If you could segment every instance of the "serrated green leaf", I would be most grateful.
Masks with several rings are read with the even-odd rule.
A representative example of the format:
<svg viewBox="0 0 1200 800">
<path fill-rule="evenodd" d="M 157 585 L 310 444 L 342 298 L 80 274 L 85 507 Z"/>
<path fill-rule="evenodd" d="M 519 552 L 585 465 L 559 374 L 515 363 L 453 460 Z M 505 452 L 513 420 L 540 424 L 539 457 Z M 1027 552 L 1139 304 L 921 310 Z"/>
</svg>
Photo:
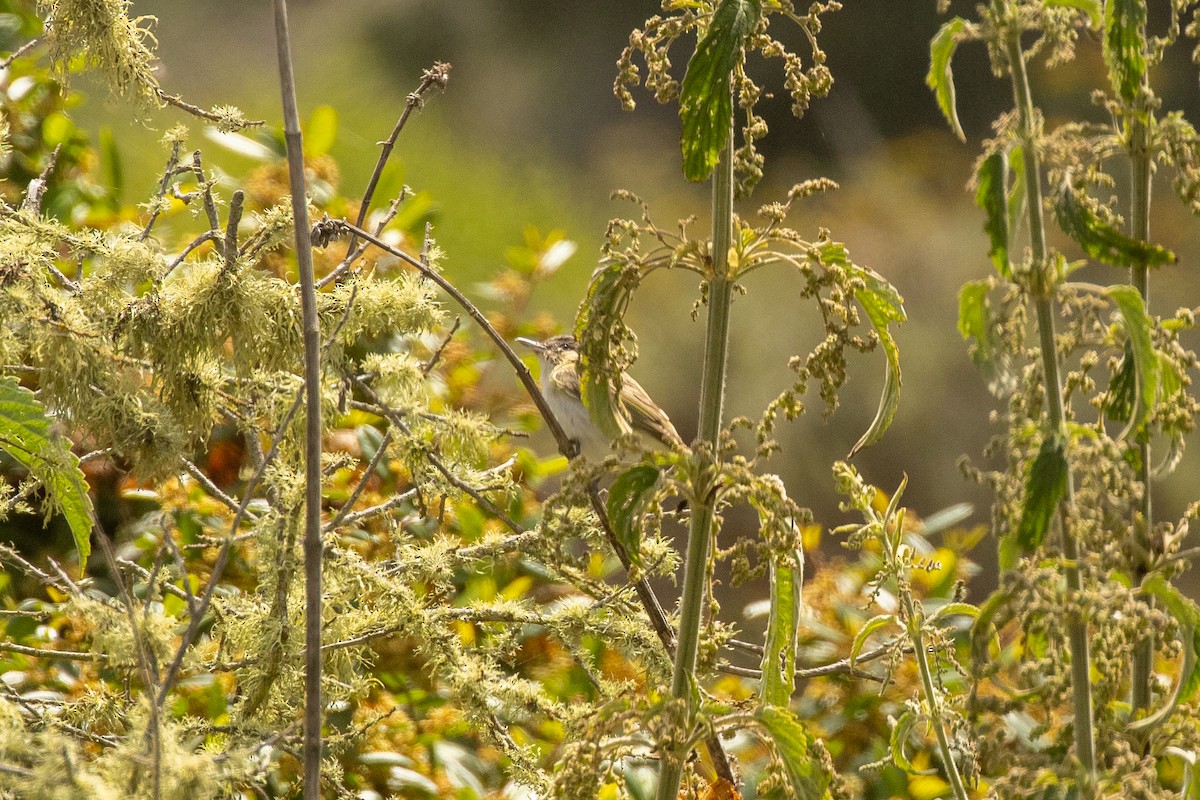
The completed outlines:
<svg viewBox="0 0 1200 800">
<path fill-rule="evenodd" d="M 849 654 L 849 663 L 852 668 L 855 664 L 858 656 L 870 635 L 893 623 L 900 625 L 899 621 L 894 614 L 883 614 L 871 618 L 855 635 Z"/>
<path fill-rule="evenodd" d="M 989 257 L 1000 275 L 1007 279 L 1011 278 L 1009 259 L 1009 239 L 1007 183 L 1009 174 L 1007 155 L 1003 151 L 992 154 L 982 161 L 976 173 L 976 204 L 985 214 L 984 232 L 989 236 Z"/>
<path fill-rule="evenodd" d="M 950 616 L 959 615 L 967 616 L 973 619 L 977 619 L 980 614 L 980 609 L 976 606 L 969 603 L 956 601 L 947 603 L 936 610 L 929 618 L 930 622 L 935 621 L 941 618 Z"/>
<path fill-rule="evenodd" d="M 1179 622 L 1185 650 L 1191 650 L 1191 668 L 1180 674 L 1178 686 L 1178 702 L 1189 702 L 1200 685 L 1200 671 L 1195 670 L 1195 662 L 1200 653 L 1200 605 L 1180 592 L 1178 588 L 1171 584 L 1158 574 L 1154 574 L 1147 577 L 1142 585 L 1142 589 L 1160 601 L 1167 610 Z M 1189 665 L 1186 657 L 1184 667 Z"/>
<path fill-rule="evenodd" d="M 1099 26 L 1102 12 L 1101 5 L 1101 0 L 1046 0 L 1045 5 L 1048 7 L 1066 7 L 1075 8 L 1083 13 L 1088 17 L 1089 25 L 1094 28 Z"/>
<path fill-rule="evenodd" d="M 1128 423 L 1132 416 L 1137 397 L 1137 381 L 1135 361 L 1130 344 L 1126 341 L 1124 355 L 1110 381 L 1105 397 L 1103 407 L 1106 416 L 1117 422 Z"/>
<path fill-rule="evenodd" d="M 959 293 L 959 311 L 957 328 L 964 341 L 973 338 L 982 344 L 990 338 L 988 332 L 990 328 L 985 300 L 990 288 L 987 281 L 980 280 L 969 282 L 963 285 Z"/>
<path fill-rule="evenodd" d="M 995 358 L 996 353 L 989 308 L 986 300 L 990 287 L 987 281 L 973 281 L 963 285 L 959 293 L 958 331 L 964 340 L 974 339 L 974 345 L 971 349 L 971 359 L 990 382 L 996 372 Z"/>
<path fill-rule="evenodd" d="M 828 795 L 828 789 L 831 777 L 826 771 L 818 750 L 819 744 L 792 712 L 784 708 L 769 706 L 759 706 L 755 713 L 755 717 L 768 733 L 773 741 L 785 773 L 798 800 L 824 800 Z"/>
<path fill-rule="evenodd" d="M 917 774 L 918 772 L 907 757 L 905 753 L 905 744 L 909 734 L 916 721 L 915 715 L 910 711 L 905 711 L 896 721 L 891 730 L 889 738 L 889 748 L 892 761 L 896 766 L 907 774 Z"/>
<path fill-rule="evenodd" d="M 995 628 L 994 619 L 1009 597 L 1009 592 L 998 590 L 990 595 L 979 608 L 979 612 L 972 625 L 970 637 L 972 657 L 977 663 L 986 657 L 986 642 L 995 635 Z"/>
<path fill-rule="evenodd" d="M 968 25 L 967 21 L 960 17 L 956 17 L 943 24 L 931 41 L 930 50 L 930 68 L 926 78 L 927 86 L 934 91 L 939 108 L 950 125 L 955 135 L 962 141 L 966 140 L 957 113 L 951 62 L 961 35 Z"/>
<path fill-rule="evenodd" d="M 612 359 L 613 343 L 625 331 L 623 319 L 634 291 L 640 283 L 641 273 L 636 265 L 606 260 L 593 272 L 584 301 L 581 305 L 575 322 L 575 336 L 580 345 L 581 396 L 592 420 L 609 438 L 614 439 L 625 432 L 616 400 L 619 392 L 615 379 L 621 373 Z"/>
<path fill-rule="evenodd" d="M 803 552 L 798 550 L 789 556 L 772 558 L 770 564 L 770 608 L 766 640 L 761 667 L 763 675 L 760 693 L 763 704 L 786 707 L 794 690 L 797 635 L 800 617 L 803 576 Z"/>
<path fill-rule="evenodd" d="M 1007 207 L 1009 239 L 1011 247 L 1017 236 L 1023 222 L 1026 218 L 1026 195 L 1025 162 L 1023 148 L 1015 145 L 1008 153 L 1008 166 L 1013 178 L 1008 193 Z"/>
<path fill-rule="evenodd" d="M 1151 333 L 1153 322 L 1145 310 L 1144 301 L 1140 294 L 1134 287 L 1126 285 L 1106 287 L 1105 292 L 1116 304 L 1123 318 L 1127 344 L 1132 357 L 1137 388 L 1134 405 L 1126 428 L 1118 438 L 1123 439 L 1131 433 L 1139 434 L 1152 412 L 1157 399 L 1161 378 L 1161 362 L 1154 348 Z"/>
<path fill-rule="evenodd" d="M 33 392 L 21 386 L 14 376 L 0 376 L 0 447 L 21 464 L 46 488 L 51 509 L 61 512 L 71 530 L 83 570 L 90 552 L 90 536 L 93 524 L 93 511 L 86 480 L 79 466 L 79 459 L 71 452 L 68 440 L 53 433 L 52 422 Z"/>
<path fill-rule="evenodd" d="M 1087 203 L 1082 201 L 1078 190 L 1064 179 L 1055 204 L 1055 215 L 1062 230 L 1083 248 L 1091 258 L 1117 267 L 1143 266 L 1154 268 L 1176 262 L 1176 255 L 1164 247 L 1129 237 L 1100 218 Z"/>
<path fill-rule="evenodd" d="M 877 442 L 891 424 L 898 406 L 902 381 L 900 369 L 899 350 L 889 328 L 890 322 L 901 323 L 907 319 L 903 306 L 903 299 L 894 287 L 873 271 L 856 265 L 850 265 L 851 273 L 863 279 L 864 287 L 855 292 L 856 299 L 866 312 L 879 339 L 885 355 L 885 383 L 876 415 L 868 429 L 856 443 L 847 457 L 851 458 L 863 447 Z"/>
<path fill-rule="evenodd" d="M 1025 482 L 1021 519 L 1015 535 L 1016 555 L 1032 552 L 1042 543 L 1066 490 L 1068 478 L 1068 465 L 1066 460 L 1064 442 L 1058 436 L 1050 436 L 1043 440 L 1038 454 L 1028 469 Z M 1015 565 L 1015 561 L 1001 566 L 1008 568 Z"/>
<path fill-rule="evenodd" d="M 327 154 L 336 140 L 338 124 L 338 118 L 337 111 L 330 105 L 320 105 L 314 109 L 305 126 L 303 141 L 303 149 L 306 156 L 313 157 Z"/>
<path fill-rule="evenodd" d="M 1144 51 L 1144 42 L 1147 8 L 1146 0 L 1106 0 L 1104 11 L 1103 53 L 1113 88 L 1117 95 L 1127 102 L 1133 102 L 1145 78 L 1147 67 Z"/>
<path fill-rule="evenodd" d="M 609 491 L 606 505 L 610 524 L 618 540 L 625 549 L 632 564 L 640 565 L 640 551 L 642 527 L 640 518 L 659 478 L 659 470 L 654 466 L 643 464 L 630 468 L 617 477 Z"/>
<path fill-rule="evenodd" d="M 684 174 L 689 181 L 700 181 L 707 179 L 717 162 L 721 151 L 729 142 L 732 114 L 732 72 L 741 60 L 745 41 L 757 26 L 762 14 L 761 0 L 722 0 L 715 10 L 708 29 L 701 38 L 689 62 L 680 93 L 680 114 L 683 125 L 681 140 Z"/>
</svg>

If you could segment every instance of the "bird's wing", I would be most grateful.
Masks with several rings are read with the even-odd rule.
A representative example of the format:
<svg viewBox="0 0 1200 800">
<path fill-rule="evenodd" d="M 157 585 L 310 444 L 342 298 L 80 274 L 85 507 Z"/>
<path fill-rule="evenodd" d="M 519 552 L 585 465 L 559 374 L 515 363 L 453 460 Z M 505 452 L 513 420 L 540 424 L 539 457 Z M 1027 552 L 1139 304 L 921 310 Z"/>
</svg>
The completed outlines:
<svg viewBox="0 0 1200 800">
<path fill-rule="evenodd" d="M 670 446 L 684 443 L 665 412 L 654 403 L 644 389 L 632 378 L 627 375 L 622 375 L 622 385 L 620 395 L 621 403 L 629 417 L 633 429 L 647 432 L 661 443 Z"/>
</svg>

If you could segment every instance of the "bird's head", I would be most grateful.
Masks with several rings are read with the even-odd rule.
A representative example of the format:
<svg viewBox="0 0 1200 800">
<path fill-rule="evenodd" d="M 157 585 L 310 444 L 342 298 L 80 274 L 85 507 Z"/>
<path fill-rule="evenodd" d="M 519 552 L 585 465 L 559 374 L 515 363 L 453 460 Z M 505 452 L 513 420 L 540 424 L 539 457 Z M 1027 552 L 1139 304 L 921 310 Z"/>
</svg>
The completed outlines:
<svg viewBox="0 0 1200 800">
<path fill-rule="evenodd" d="M 534 351 L 544 363 L 550 366 L 555 366 L 567 362 L 577 360 L 579 356 L 578 344 L 572 335 L 557 335 L 542 341 L 521 337 L 515 340 Z"/>
</svg>

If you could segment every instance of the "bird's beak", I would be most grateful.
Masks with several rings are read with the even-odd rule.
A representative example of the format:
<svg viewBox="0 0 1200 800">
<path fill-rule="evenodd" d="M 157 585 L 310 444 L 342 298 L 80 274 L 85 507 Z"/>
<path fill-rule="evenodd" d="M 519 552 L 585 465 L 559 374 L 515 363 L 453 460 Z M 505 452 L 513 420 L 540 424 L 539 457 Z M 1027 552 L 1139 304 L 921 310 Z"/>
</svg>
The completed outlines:
<svg viewBox="0 0 1200 800">
<path fill-rule="evenodd" d="M 518 337 L 514 340 L 538 353 L 545 351 L 545 346 L 542 342 L 524 337 Z"/>
</svg>

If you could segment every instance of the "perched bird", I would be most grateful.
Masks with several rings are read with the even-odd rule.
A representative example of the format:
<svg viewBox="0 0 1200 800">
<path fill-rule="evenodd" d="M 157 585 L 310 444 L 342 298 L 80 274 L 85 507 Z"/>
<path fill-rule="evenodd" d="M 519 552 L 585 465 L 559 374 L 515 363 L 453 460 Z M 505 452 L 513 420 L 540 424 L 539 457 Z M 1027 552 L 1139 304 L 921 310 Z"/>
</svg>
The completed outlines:
<svg viewBox="0 0 1200 800">
<path fill-rule="evenodd" d="M 580 358 L 578 344 L 572 336 L 560 335 L 541 341 L 520 337 L 516 340 L 536 352 L 541 368 L 540 383 L 544 397 L 567 436 L 577 442 L 581 452 L 593 456 L 603 456 L 609 452 L 611 441 L 592 420 L 581 396 Z M 636 433 L 644 446 L 649 449 L 682 445 L 682 440 L 665 412 L 655 403 L 638 383 L 627 374 L 623 374 L 617 412 L 618 421 L 623 431 Z"/>
</svg>

